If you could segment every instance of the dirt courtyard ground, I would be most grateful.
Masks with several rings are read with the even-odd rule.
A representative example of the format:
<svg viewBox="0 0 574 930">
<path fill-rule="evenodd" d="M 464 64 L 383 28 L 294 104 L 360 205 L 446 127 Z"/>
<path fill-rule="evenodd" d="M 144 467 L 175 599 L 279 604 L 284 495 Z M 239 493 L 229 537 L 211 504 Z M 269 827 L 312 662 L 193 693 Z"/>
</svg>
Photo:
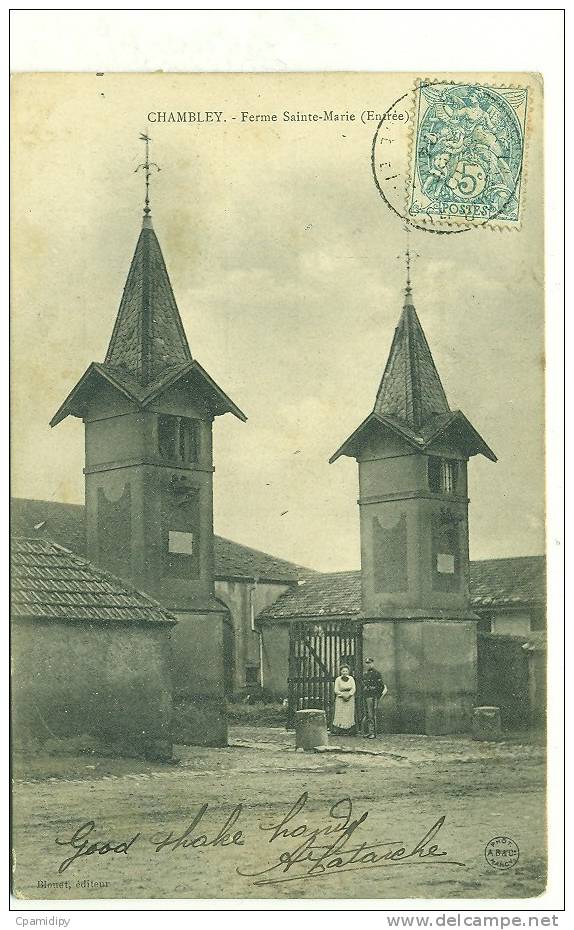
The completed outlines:
<svg viewBox="0 0 574 930">
<path fill-rule="evenodd" d="M 22 899 L 211 898 L 519 898 L 539 895 L 545 888 L 545 766 L 543 746 L 516 739 L 497 743 L 479 743 L 465 737 L 385 736 L 377 741 L 349 740 L 341 752 L 295 753 L 293 735 L 280 728 L 233 727 L 227 749 L 177 747 L 178 765 L 85 757 L 16 758 L 13 803 L 14 891 Z M 497 837 L 511 838 L 489 846 L 490 864 L 485 855 L 488 842 Z"/>
</svg>

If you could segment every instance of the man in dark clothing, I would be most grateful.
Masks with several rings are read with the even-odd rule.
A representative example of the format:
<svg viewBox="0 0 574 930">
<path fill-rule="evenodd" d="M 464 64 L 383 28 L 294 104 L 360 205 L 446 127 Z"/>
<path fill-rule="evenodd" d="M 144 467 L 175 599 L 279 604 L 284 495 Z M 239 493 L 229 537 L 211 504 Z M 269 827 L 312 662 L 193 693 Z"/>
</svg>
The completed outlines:
<svg viewBox="0 0 574 930">
<path fill-rule="evenodd" d="M 363 677 L 363 694 L 365 702 L 365 715 L 367 730 L 367 738 L 372 739 L 377 738 L 377 710 L 379 700 L 387 694 L 387 688 L 384 682 L 381 673 L 376 669 L 373 658 L 366 658 L 365 663 Z"/>
</svg>

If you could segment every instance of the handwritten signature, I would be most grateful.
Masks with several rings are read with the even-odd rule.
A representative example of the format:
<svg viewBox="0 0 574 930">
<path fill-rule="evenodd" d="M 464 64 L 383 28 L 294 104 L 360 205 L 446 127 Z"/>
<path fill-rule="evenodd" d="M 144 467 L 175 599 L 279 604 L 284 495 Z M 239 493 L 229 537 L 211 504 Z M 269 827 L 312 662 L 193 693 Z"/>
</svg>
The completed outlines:
<svg viewBox="0 0 574 930">
<path fill-rule="evenodd" d="M 306 821 L 293 823 L 308 802 L 308 795 L 305 791 L 278 824 L 260 825 L 262 831 L 270 833 L 268 844 L 272 844 L 281 839 L 299 841 L 294 849 L 280 850 L 269 866 L 259 871 L 243 872 L 237 868 L 238 874 L 255 879 L 254 885 L 260 885 L 323 877 L 344 872 L 363 870 L 404 863 L 417 864 L 444 864 L 460 866 L 465 864 L 449 858 L 448 852 L 433 842 L 444 824 L 445 816 L 441 816 L 425 834 L 415 844 L 406 844 L 402 839 L 377 841 L 373 843 L 359 842 L 358 835 L 353 837 L 368 817 L 369 811 L 363 811 L 359 817 L 353 817 L 353 805 L 351 799 L 347 797 L 336 802 L 329 808 L 327 823 L 319 827 L 310 826 Z M 294 874 L 288 874 L 296 865 L 304 868 Z"/>
<path fill-rule="evenodd" d="M 276 884 L 295 880 L 319 878 L 344 872 L 370 869 L 405 863 L 413 865 L 427 864 L 463 866 L 462 862 L 452 859 L 436 839 L 445 822 L 445 815 L 439 817 L 426 833 L 414 843 L 407 843 L 402 838 L 377 840 L 373 842 L 358 839 L 360 830 L 370 814 L 366 809 L 359 815 L 354 814 L 352 801 L 348 796 L 331 804 L 324 821 L 315 826 L 303 813 L 308 801 L 308 794 L 304 791 L 284 816 L 275 822 L 259 824 L 259 830 L 265 834 L 273 857 L 266 867 L 252 871 L 236 868 L 237 874 L 254 880 L 255 885 Z M 96 839 L 96 824 L 92 820 L 84 822 L 69 838 L 56 838 L 56 844 L 73 850 L 59 865 L 58 872 L 62 873 L 80 858 L 93 855 L 126 854 L 138 843 L 151 842 L 155 854 L 171 854 L 180 849 L 199 850 L 206 848 L 242 847 L 247 845 L 247 835 L 237 827 L 244 809 L 239 803 L 217 831 L 204 831 L 201 823 L 208 811 L 208 804 L 204 802 L 185 829 L 167 829 L 146 838 L 139 831 L 126 840 Z"/>
</svg>

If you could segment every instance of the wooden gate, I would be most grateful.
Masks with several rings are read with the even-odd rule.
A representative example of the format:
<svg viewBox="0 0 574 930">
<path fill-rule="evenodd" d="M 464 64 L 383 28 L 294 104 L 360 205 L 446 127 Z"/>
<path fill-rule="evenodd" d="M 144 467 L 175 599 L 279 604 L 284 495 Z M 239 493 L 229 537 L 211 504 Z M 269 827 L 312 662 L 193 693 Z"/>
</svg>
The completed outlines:
<svg viewBox="0 0 574 930">
<path fill-rule="evenodd" d="M 357 685 L 356 706 L 357 724 L 362 716 L 361 684 L 363 663 L 362 650 L 362 626 L 359 622 L 345 621 L 308 622 L 293 622 L 290 626 L 289 670 L 288 683 L 288 711 L 287 728 L 293 728 L 296 710 L 311 708 L 325 709 L 328 725 L 332 720 L 334 700 L 334 680 L 338 676 L 341 665 L 348 665 Z"/>
</svg>

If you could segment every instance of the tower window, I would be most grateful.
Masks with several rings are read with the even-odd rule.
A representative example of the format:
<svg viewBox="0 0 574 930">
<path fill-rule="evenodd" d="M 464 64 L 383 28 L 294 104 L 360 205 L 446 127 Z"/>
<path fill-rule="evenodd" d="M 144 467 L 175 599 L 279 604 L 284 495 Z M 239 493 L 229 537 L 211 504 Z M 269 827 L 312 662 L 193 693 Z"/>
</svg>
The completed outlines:
<svg viewBox="0 0 574 930">
<path fill-rule="evenodd" d="M 492 615 L 481 615 L 477 625 L 477 632 L 486 633 L 492 633 Z"/>
<path fill-rule="evenodd" d="M 158 444 L 160 453 L 162 458 L 172 460 L 176 458 L 177 440 L 177 430 L 178 418 L 170 416 L 158 416 Z"/>
<path fill-rule="evenodd" d="M 179 425 L 179 455 L 181 460 L 185 462 L 195 462 L 197 459 L 197 422 L 189 418 L 180 418 Z"/>
<path fill-rule="evenodd" d="M 458 474 L 458 463 L 452 460 L 442 459 L 435 457 L 430 457 L 428 461 L 428 475 L 429 489 L 434 492 L 450 494 L 455 492 Z"/>
<path fill-rule="evenodd" d="M 182 463 L 193 463 L 197 461 L 198 451 L 198 421 L 187 417 L 181 417 L 170 415 L 158 415 L 158 446 L 161 457 L 167 460 Z"/>
</svg>

